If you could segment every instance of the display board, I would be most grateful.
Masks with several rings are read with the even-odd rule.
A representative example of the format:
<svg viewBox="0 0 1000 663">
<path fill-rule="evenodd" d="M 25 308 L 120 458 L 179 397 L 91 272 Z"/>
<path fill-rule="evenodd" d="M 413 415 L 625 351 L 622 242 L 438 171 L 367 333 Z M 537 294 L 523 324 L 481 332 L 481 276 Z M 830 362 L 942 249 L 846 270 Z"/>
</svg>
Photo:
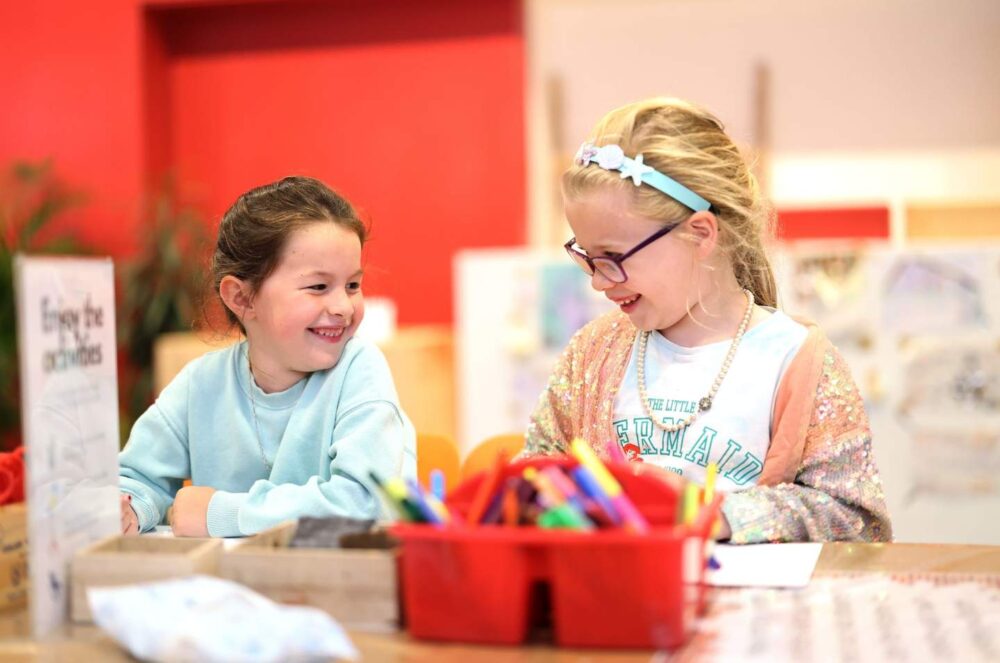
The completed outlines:
<svg viewBox="0 0 1000 663">
<path fill-rule="evenodd" d="M 30 600 L 33 633 L 44 636 L 66 620 L 68 607 L 68 563 L 76 550 L 120 530 L 117 459 L 119 443 L 113 264 L 110 259 L 15 257 L 15 275 L 18 316 L 18 347 L 21 378 L 23 432 L 26 451 L 26 494 L 28 509 Z"/>
</svg>

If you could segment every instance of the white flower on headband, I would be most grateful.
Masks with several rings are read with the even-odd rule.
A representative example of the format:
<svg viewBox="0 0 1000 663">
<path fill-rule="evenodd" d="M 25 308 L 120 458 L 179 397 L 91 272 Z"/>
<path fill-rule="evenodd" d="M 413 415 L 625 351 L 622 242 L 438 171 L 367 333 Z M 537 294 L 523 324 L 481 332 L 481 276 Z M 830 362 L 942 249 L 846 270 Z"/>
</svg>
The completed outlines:
<svg viewBox="0 0 1000 663">
<path fill-rule="evenodd" d="M 596 159 L 599 166 L 607 170 L 615 170 L 621 168 L 625 161 L 625 156 L 621 147 L 613 144 L 607 145 L 597 148 Z"/>
<path fill-rule="evenodd" d="M 620 177 L 623 179 L 631 177 L 635 186 L 639 186 L 642 182 L 642 177 L 644 173 L 654 172 L 653 168 L 648 166 L 643 163 L 644 158 L 642 154 L 638 154 L 633 160 L 626 160 L 620 169 L 621 173 Z"/>
<path fill-rule="evenodd" d="M 624 153 L 621 147 L 613 144 L 597 147 L 590 143 L 585 142 L 580 147 L 575 157 L 575 162 L 580 165 L 586 165 L 592 162 L 596 162 L 601 167 L 607 170 L 616 170 L 620 169 L 626 160 Z"/>
</svg>

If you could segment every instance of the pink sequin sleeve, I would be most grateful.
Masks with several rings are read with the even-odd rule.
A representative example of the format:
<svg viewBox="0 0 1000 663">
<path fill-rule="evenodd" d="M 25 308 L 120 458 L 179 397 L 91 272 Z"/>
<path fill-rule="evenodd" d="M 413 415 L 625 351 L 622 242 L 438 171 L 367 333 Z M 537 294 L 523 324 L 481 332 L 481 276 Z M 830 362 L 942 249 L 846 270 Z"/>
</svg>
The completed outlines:
<svg viewBox="0 0 1000 663">
<path fill-rule="evenodd" d="M 587 324 L 574 335 L 560 357 L 528 425 L 524 455 L 565 453 L 570 442 L 577 437 L 586 440 L 600 457 L 608 459 L 610 451 L 618 446 L 611 425 L 614 403 L 631 351 L 636 331 L 624 314 L 616 310 L 605 314 Z"/>
<path fill-rule="evenodd" d="M 544 455 L 566 453 L 572 433 L 572 411 L 574 399 L 580 396 L 574 394 L 573 368 L 580 363 L 575 357 L 579 352 L 581 332 L 577 332 L 561 354 L 531 417 L 527 428 L 525 448 L 519 456 Z"/>
<path fill-rule="evenodd" d="M 793 483 L 783 483 L 773 486 L 758 486 L 727 496 L 723 509 L 732 529 L 732 543 L 854 540 L 855 541 L 891 541 L 892 533 L 881 481 L 872 450 L 871 431 L 861 396 L 844 359 L 831 345 L 823 356 L 823 366 L 807 431 L 802 459 Z"/>
</svg>

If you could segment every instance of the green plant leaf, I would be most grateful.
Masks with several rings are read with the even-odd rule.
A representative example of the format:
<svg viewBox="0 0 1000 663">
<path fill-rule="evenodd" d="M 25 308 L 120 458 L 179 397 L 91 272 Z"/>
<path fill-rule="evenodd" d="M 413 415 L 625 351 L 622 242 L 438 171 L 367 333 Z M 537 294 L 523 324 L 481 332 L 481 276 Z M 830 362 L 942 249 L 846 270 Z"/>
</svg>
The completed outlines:
<svg viewBox="0 0 1000 663">
<path fill-rule="evenodd" d="M 66 210 L 82 201 L 82 196 L 67 189 L 54 175 L 51 161 L 33 162 L 15 162 L 5 170 L 0 195 L 0 293 L 0 434 L 18 429 L 20 419 L 19 376 L 17 355 L 16 312 L 13 278 L 13 258 L 15 253 L 27 251 L 50 253 L 90 253 L 72 236 L 54 236 L 38 246 L 32 245 L 39 232 Z"/>
<path fill-rule="evenodd" d="M 175 187 L 168 181 L 147 206 L 140 228 L 139 251 L 119 269 L 120 282 L 119 337 L 129 359 L 138 371 L 128 388 L 129 397 L 127 417 L 134 420 L 146 409 L 153 398 L 152 363 L 153 348 L 157 338 L 164 333 L 191 330 L 207 278 L 205 267 L 211 247 L 204 217 L 179 202 Z"/>
</svg>

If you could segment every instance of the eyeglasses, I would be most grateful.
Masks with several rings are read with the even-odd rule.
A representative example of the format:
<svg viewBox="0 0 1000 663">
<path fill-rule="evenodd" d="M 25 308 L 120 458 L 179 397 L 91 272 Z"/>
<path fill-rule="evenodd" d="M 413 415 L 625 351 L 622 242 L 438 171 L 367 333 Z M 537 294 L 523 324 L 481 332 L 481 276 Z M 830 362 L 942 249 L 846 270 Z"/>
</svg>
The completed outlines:
<svg viewBox="0 0 1000 663">
<path fill-rule="evenodd" d="M 591 257 L 575 246 L 576 238 L 571 238 L 564 246 L 567 253 L 588 275 L 593 275 L 596 271 L 613 283 L 624 283 L 629 279 L 622 263 L 628 258 L 655 241 L 666 235 L 681 224 L 676 223 L 663 227 L 631 249 L 620 256 L 607 256 Z"/>
</svg>

